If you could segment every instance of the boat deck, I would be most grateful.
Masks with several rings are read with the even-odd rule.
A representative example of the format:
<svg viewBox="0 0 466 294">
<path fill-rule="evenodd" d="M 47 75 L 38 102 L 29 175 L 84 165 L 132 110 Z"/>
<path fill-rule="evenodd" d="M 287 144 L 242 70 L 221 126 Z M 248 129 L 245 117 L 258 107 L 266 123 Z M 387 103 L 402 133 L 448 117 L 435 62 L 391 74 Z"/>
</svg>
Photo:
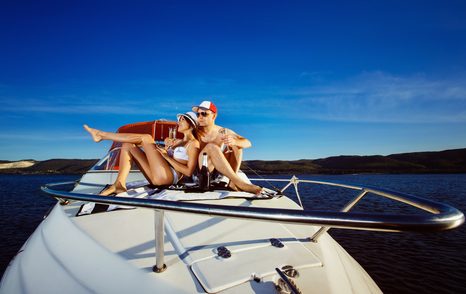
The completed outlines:
<svg viewBox="0 0 466 294">
<path fill-rule="evenodd" d="M 360 266 L 327 234 L 316 244 L 307 240 L 319 227 L 264 222 L 173 212 L 165 212 L 165 262 L 168 270 L 158 274 L 152 272 L 152 268 L 155 264 L 154 211 L 149 209 L 127 209 L 74 217 L 82 203 L 77 202 L 65 207 L 65 211 L 74 223 L 98 243 L 110 251 L 117 254 L 137 268 L 156 279 L 160 279 L 187 292 L 194 292 L 224 293 L 241 291 L 270 293 L 275 291 L 277 276 L 275 269 L 291 264 L 303 278 L 296 278 L 296 284 L 303 289 L 319 289 L 318 293 L 335 291 L 352 293 L 351 288 L 361 289 L 361 285 L 374 285 L 367 288 L 368 292 L 377 292 L 378 288 Z M 197 201 L 202 203 L 238 206 L 249 206 L 275 208 L 300 209 L 296 204 L 286 197 L 265 200 L 231 199 Z M 232 253 L 230 258 L 220 258 L 217 253 L 220 246 L 226 247 Z M 271 238 L 279 239 L 286 246 L 278 248 L 271 245 Z M 341 261 L 357 265 L 356 270 L 340 266 Z M 338 278 L 339 283 L 333 283 L 328 280 Z M 346 290 L 342 291 L 342 285 L 347 285 Z M 332 278 L 328 275 L 332 270 Z"/>
</svg>

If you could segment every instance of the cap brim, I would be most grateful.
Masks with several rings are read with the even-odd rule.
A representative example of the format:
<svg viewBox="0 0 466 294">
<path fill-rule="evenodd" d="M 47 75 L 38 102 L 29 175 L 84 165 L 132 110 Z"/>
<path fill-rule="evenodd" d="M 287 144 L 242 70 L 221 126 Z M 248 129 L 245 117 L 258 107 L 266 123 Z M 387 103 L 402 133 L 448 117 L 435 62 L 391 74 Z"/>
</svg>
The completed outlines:
<svg viewBox="0 0 466 294">
<path fill-rule="evenodd" d="M 198 106 L 194 106 L 193 108 L 192 106 L 192 111 L 196 112 L 200 109 L 205 110 L 211 110 L 209 109 L 204 107 Z"/>
</svg>

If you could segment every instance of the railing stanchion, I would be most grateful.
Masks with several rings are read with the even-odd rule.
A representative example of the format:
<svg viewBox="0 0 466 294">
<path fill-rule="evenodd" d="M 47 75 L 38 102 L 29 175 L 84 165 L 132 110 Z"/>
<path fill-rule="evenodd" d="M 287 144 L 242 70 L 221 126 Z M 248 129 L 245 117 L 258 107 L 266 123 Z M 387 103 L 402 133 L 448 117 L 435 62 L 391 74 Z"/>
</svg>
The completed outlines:
<svg viewBox="0 0 466 294">
<path fill-rule="evenodd" d="M 156 263 L 153 269 L 154 272 L 159 273 L 165 271 L 167 267 L 164 262 L 164 210 L 154 210 L 154 214 L 155 216 L 154 220 L 155 228 L 155 237 Z"/>
<path fill-rule="evenodd" d="M 293 176 L 290 180 L 290 183 L 292 183 L 294 187 L 296 195 L 297 195 L 297 198 L 302 209 L 303 208 L 304 210 L 304 207 L 301 200 L 298 188 L 299 179 L 294 175 Z"/>
<path fill-rule="evenodd" d="M 340 211 L 343 212 L 347 212 L 351 210 L 368 192 L 366 189 L 363 189 L 361 193 L 355 197 L 355 198 L 345 205 L 345 207 Z M 330 229 L 332 227 L 322 227 L 309 239 L 313 242 L 317 242 L 319 237 Z"/>
<path fill-rule="evenodd" d="M 280 190 L 282 193 L 292 184 L 292 182 L 290 178 L 290 182 L 284 187 Z"/>
</svg>

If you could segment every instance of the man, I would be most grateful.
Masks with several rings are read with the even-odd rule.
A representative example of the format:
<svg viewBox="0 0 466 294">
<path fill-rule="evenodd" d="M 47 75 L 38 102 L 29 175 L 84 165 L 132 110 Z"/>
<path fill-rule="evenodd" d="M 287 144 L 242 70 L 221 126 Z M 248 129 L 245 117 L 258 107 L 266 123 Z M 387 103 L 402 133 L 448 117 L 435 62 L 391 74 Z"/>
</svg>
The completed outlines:
<svg viewBox="0 0 466 294">
<path fill-rule="evenodd" d="M 200 151 L 199 162 L 199 166 L 202 166 L 202 159 L 203 153 L 207 153 L 209 161 L 209 170 L 215 174 L 214 169 L 230 179 L 230 187 L 234 189 L 238 189 L 256 194 L 261 193 L 261 187 L 247 183 L 238 176 L 237 173 L 240 167 L 242 159 L 243 149 L 251 147 L 251 142 L 247 139 L 237 134 L 231 130 L 222 127 L 215 124 L 215 120 L 218 114 L 216 106 L 210 101 L 204 101 L 197 106 L 195 106 L 191 109 L 198 115 Z"/>
</svg>

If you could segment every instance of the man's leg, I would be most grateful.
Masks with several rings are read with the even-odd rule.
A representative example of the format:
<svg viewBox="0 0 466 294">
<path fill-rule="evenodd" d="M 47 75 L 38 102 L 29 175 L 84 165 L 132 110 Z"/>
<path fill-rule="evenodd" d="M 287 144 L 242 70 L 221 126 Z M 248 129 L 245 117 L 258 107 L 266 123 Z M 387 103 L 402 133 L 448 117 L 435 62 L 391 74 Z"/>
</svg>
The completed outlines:
<svg viewBox="0 0 466 294">
<path fill-rule="evenodd" d="M 230 179 L 235 186 L 241 190 L 249 192 L 256 194 L 260 193 L 261 187 L 248 183 L 239 177 L 230 164 L 227 160 L 220 148 L 220 147 L 214 144 L 207 144 L 202 151 L 203 152 L 207 153 L 212 164 L 209 165 L 210 169 L 214 168 L 224 175 Z"/>
<path fill-rule="evenodd" d="M 220 148 L 220 152 L 227 161 L 231 167 L 234 171 L 236 173 L 238 172 L 241 166 L 243 151 L 241 148 L 230 148 L 234 151 L 233 152 L 227 153 L 222 152 Z M 203 153 L 208 153 L 206 148 L 204 147 L 205 148 L 200 151 L 198 160 L 199 164 L 199 168 L 203 167 L 202 166 L 203 158 Z M 212 162 L 212 161 L 209 155 L 208 161 L 209 171 L 213 171 Z"/>
<path fill-rule="evenodd" d="M 243 155 L 243 148 L 231 147 L 232 152 L 226 153 L 224 153 L 224 155 L 226 159 L 229 163 L 233 170 L 237 173 L 239 170 L 240 169 Z"/>
</svg>

